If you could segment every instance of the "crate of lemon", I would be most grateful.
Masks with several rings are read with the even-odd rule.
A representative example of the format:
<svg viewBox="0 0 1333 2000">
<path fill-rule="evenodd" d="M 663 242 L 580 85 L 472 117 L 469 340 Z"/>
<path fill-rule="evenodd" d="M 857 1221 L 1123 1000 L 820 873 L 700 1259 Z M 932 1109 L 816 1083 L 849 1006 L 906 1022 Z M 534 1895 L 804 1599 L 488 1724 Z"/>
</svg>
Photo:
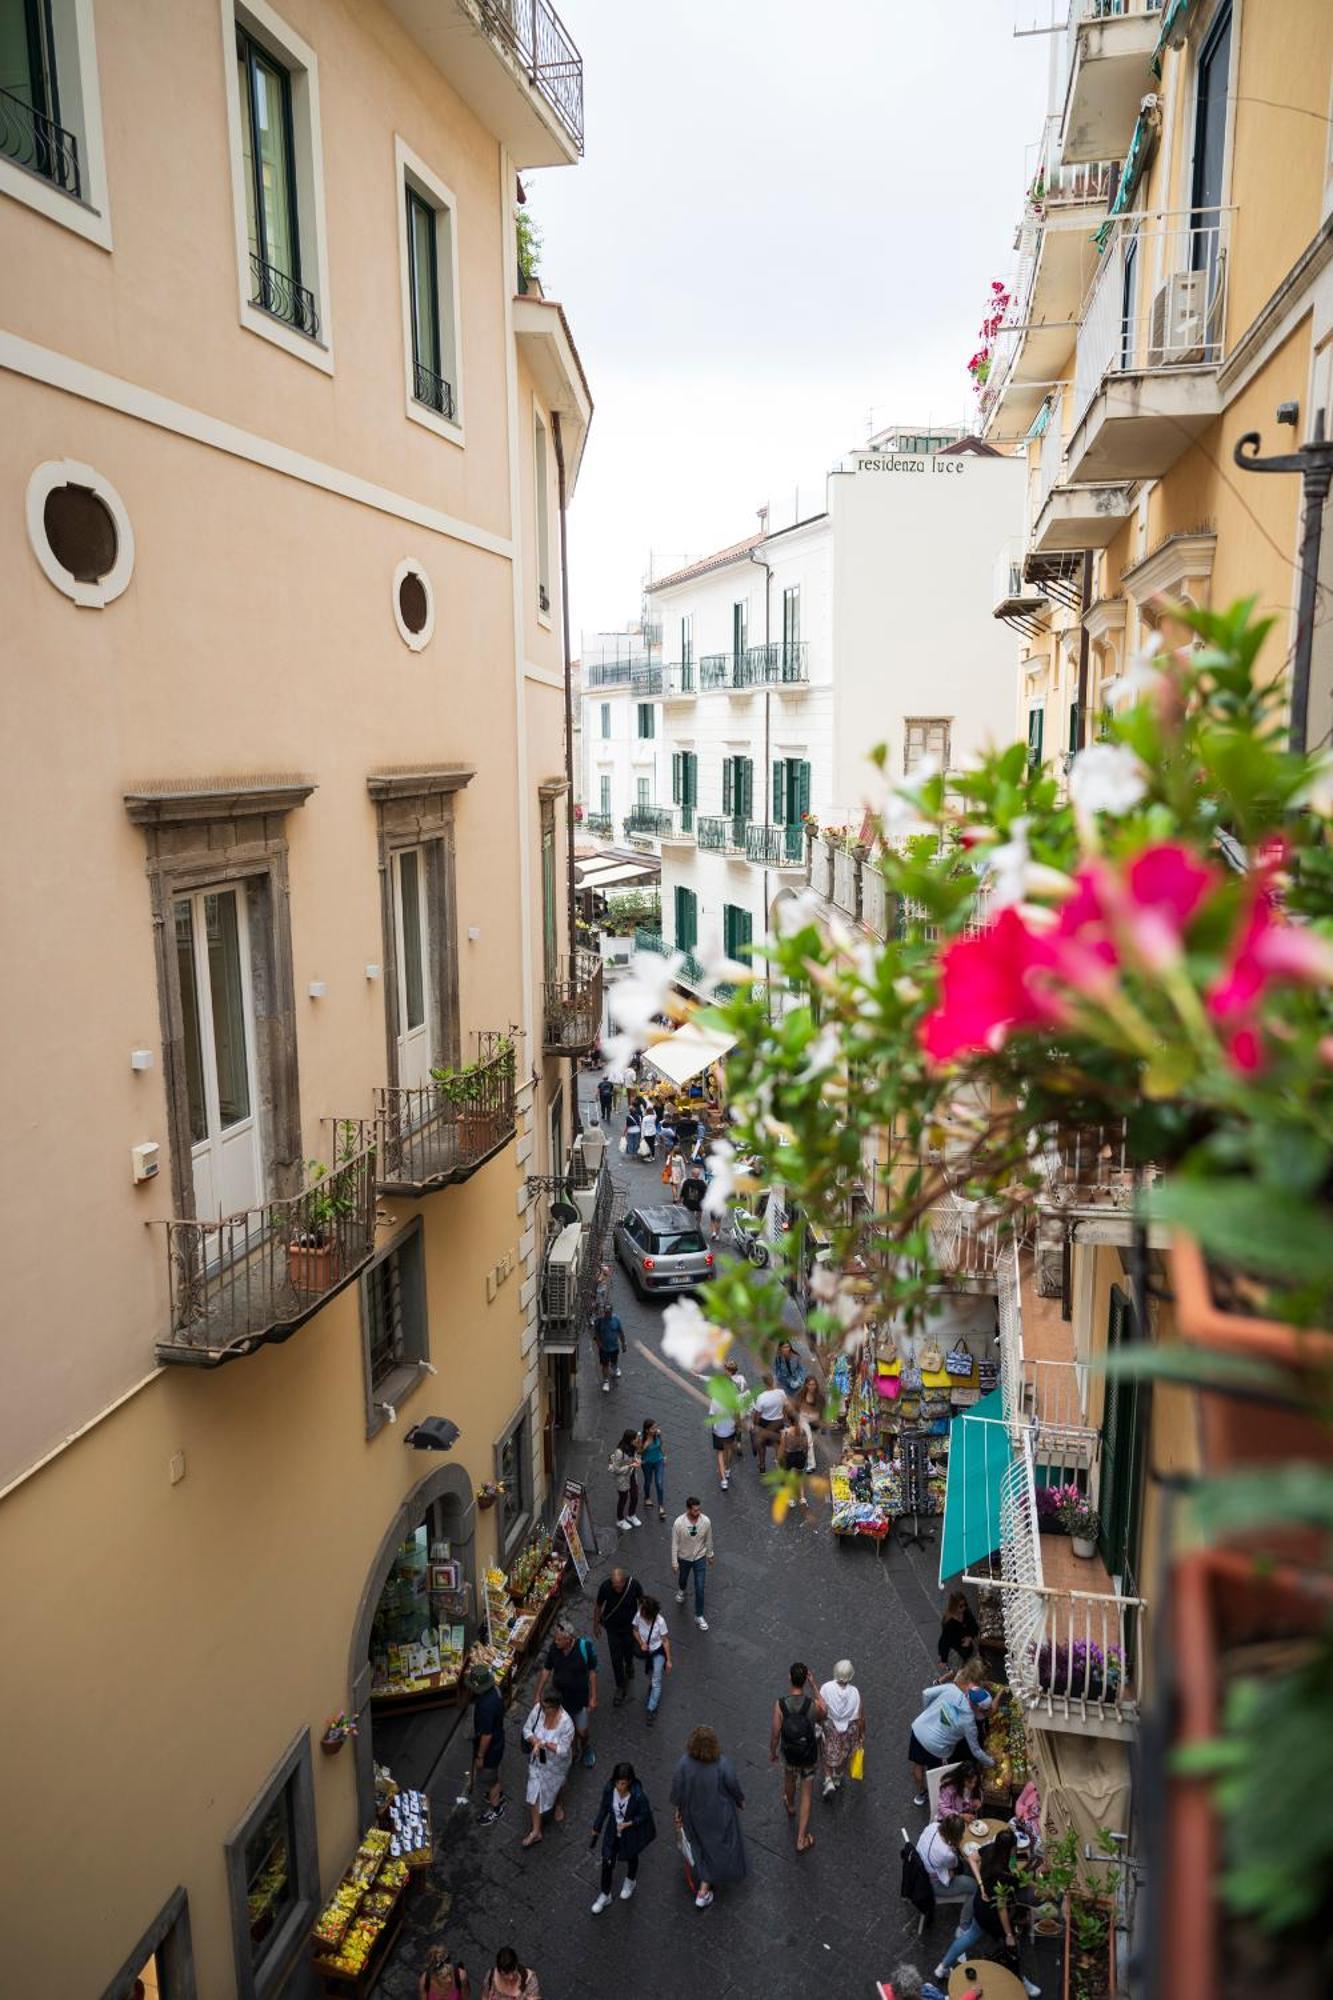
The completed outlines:
<svg viewBox="0 0 1333 2000">
<path fill-rule="evenodd" d="M 361 1993 L 368 1989 L 370 1970 L 377 1970 L 400 1925 L 403 1895 L 410 1877 L 406 1861 L 390 1855 L 390 1833 L 374 1828 L 366 1834 L 334 1894 L 313 1925 L 312 1941 L 314 1966 L 329 1990 Z"/>
</svg>

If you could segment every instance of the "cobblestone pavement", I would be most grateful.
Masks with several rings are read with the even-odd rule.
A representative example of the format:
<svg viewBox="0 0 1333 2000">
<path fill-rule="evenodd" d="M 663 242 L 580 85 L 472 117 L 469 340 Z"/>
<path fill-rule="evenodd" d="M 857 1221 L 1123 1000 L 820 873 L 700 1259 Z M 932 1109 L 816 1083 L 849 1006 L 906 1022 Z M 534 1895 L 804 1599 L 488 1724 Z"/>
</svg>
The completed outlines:
<svg viewBox="0 0 1333 2000">
<path fill-rule="evenodd" d="M 645 1725 L 640 1678 L 632 1703 L 614 1710 L 608 1657 L 601 1645 L 601 1704 L 594 1718 L 595 1770 L 575 1768 L 566 1792 L 567 1822 L 548 1826 L 542 1844 L 523 1851 L 525 1769 L 517 1737 L 531 1694 L 522 1688 L 512 1708 L 506 1762 L 507 1813 L 489 1830 L 476 1824 L 475 1808 L 455 1806 L 471 1743 L 460 1731 L 431 1788 L 440 1853 L 377 1990 L 389 2000 L 413 2000 L 428 1943 L 442 1942 L 468 1965 L 476 1990 L 498 1947 L 509 1942 L 539 1974 L 544 2000 L 607 2000 L 623 1993 L 641 2000 L 767 2000 L 767 1996 L 867 1995 L 905 1957 L 929 1971 L 951 1932 L 952 1914 L 941 1911 L 919 1945 L 915 1917 L 898 1895 L 901 1828 L 920 1829 L 903 1754 L 921 1690 L 932 1678 L 938 1619 L 934 1543 L 923 1551 L 842 1546 L 828 1531 L 827 1505 L 776 1525 L 749 1456 L 721 1493 L 696 1385 L 661 1358 L 661 1308 L 638 1303 L 617 1268 L 614 1295 L 630 1344 L 622 1380 L 604 1396 L 589 1351 L 580 1359 L 581 1401 L 571 1473 L 588 1481 L 600 1543 L 585 1602 L 571 1603 L 578 1630 L 590 1630 L 592 1595 L 615 1556 L 614 1497 L 606 1459 L 623 1429 L 653 1415 L 667 1442 L 667 1522 L 643 1514 L 644 1527 L 621 1536 L 624 1555 L 643 1585 L 663 1599 L 676 1656 L 655 1729 Z M 798 1857 L 767 1746 L 771 1708 L 793 1659 L 804 1659 L 822 1682 L 843 1655 L 853 1659 L 867 1712 L 866 1779 L 814 1808 L 815 1848 Z M 710 1723 L 737 1767 L 747 1800 L 743 1821 L 751 1876 L 700 1914 L 685 1887 L 668 1798 L 671 1776 L 692 1726 Z M 655 1809 L 660 1836 L 643 1856 L 636 1898 L 592 1917 L 598 1858 L 588 1850 L 592 1818 L 612 1764 L 632 1759 Z M 717 1559 L 709 1576 L 706 1635 L 674 1600 L 668 1553 L 670 1524 L 689 1491 L 699 1492 L 714 1525 Z M 660 1199 L 658 1169 L 615 1153 L 618 1213 L 629 1202 Z"/>
</svg>

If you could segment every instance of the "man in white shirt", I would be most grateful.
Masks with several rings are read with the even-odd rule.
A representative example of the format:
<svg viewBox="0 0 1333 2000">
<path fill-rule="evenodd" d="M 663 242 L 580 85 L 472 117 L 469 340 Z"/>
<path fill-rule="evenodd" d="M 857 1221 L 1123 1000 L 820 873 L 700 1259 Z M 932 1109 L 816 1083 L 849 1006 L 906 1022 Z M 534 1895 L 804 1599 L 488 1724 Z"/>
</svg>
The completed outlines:
<svg viewBox="0 0 1333 2000">
<path fill-rule="evenodd" d="M 714 1557 L 711 1521 L 702 1513 L 701 1502 L 695 1495 L 687 1499 L 685 1511 L 672 1524 L 671 1555 L 677 1571 L 676 1603 L 684 1605 L 687 1585 L 693 1579 L 696 1624 L 702 1632 L 710 1629 L 704 1616 L 706 1572 Z"/>
<path fill-rule="evenodd" d="M 786 1398 L 782 1390 L 777 1387 L 771 1371 L 763 1374 L 763 1387 L 753 1400 L 751 1442 L 761 1475 L 766 1469 L 767 1454 L 771 1450 L 776 1456 L 784 1420 Z"/>
<path fill-rule="evenodd" d="M 746 1406 L 747 1385 L 734 1359 L 728 1358 L 724 1364 L 726 1383 L 720 1384 L 710 1404 L 708 1413 L 714 1450 L 716 1454 L 721 1490 L 729 1490 L 729 1477 L 736 1451 L 739 1423 Z"/>
</svg>

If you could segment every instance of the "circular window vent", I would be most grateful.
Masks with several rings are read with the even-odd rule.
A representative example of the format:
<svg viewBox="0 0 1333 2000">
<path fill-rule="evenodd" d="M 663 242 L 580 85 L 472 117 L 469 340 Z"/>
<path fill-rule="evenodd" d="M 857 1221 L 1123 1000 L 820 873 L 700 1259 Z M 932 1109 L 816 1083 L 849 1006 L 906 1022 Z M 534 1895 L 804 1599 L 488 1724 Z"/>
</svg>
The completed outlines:
<svg viewBox="0 0 1333 2000">
<path fill-rule="evenodd" d="M 434 603 L 432 587 L 428 576 L 420 565 L 409 559 L 399 564 L 394 574 L 393 591 L 393 612 L 399 635 L 411 650 L 420 651 L 431 639 L 434 623 Z"/>
<path fill-rule="evenodd" d="M 104 608 L 123 592 L 130 580 L 134 559 L 134 537 L 127 513 L 115 488 L 92 468 L 70 461 L 51 461 L 36 468 L 28 484 L 27 521 L 30 542 L 41 567 L 51 583 L 83 608 Z"/>
</svg>

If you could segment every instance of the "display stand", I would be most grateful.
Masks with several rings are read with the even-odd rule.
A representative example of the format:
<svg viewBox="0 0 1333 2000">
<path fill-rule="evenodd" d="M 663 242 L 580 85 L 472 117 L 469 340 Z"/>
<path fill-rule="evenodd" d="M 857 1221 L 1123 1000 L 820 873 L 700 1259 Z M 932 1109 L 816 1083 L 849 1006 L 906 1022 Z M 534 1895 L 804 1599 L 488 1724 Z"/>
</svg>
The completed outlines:
<svg viewBox="0 0 1333 2000">
<path fill-rule="evenodd" d="M 401 1929 L 405 1894 L 411 1877 L 407 1862 L 390 1855 L 391 1834 L 386 1830 L 372 1829 L 366 1834 L 334 1894 L 317 1919 L 312 1936 L 313 1967 L 325 1994 L 360 2000 L 371 1991 L 386 1963 Z"/>
<path fill-rule="evenodd" d="M 899 1454 L 903 1477 L 904 1514 L 898 1521 L 898 1545 L 904 1549 L 910 1546 L 924 1547 L 934 1539 L 934 1530 L 921 1524 L 923 1514 L 934 1511 L 929 1485 L 930 1476 L 929 1441 L 926 1436 L 914 1433 L 902 1433 L 898 1441 Z M 906 1514 L 910 1511 L 912 1522 L 910 1530 L 906 1524 Z"/>
<path fill-rule="evenodd" d="M 567 1515 L 583 1548 L 598 1556 L 601 1552 L 587 1489 L 581 1482 L 568 1478 L 564 1485 L 560 1522 L 557 1532 L 565 1539 L 567 1548 L 582 1584 L 587 1574 L 586 1556 L 581 1570 L 573 1554 L 573 1548 L 564 1534 L 563 1525 Z"/>
</svg>

